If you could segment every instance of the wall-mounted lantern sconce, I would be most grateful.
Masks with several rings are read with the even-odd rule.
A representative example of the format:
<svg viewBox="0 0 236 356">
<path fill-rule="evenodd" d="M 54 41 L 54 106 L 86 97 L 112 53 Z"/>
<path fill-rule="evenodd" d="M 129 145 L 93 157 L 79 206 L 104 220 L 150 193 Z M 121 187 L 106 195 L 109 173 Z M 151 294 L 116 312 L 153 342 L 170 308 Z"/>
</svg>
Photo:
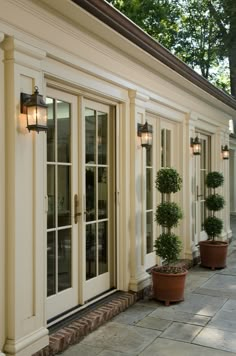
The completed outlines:
<svg viewBox="0 0 236 356">
<path fill-rule="evenodd" d="M 200 155 L 201 153 L 201 143 L 197 135 L 195 138 L 196 139 L 191 138 L 190 142 L 191 148 L 192 146 L 193 155 Z"/>
<path fill-rule="evenodd" d="M 153 132 L 152 125 L 148 125 L 147 120 L 144 125 L 140 124 L 138 124 L 138 135 L 141 139 L 141 146 L 144 147 L 148 148 L 152 146 Z"/>
<path fill-rule="evenodd" d="M 226 146 L 221 146 L 222 157 L 224 160 L 228 160 L 229 158 L 229 150 L 228 145 L 224 145 Z"/>
<path fill-rule="evenodd" d="M 23 93 L 21 93 L 21 113 L 26 114 L 27 120 L 27 127 L 29 131 L 37 131 L 38 133 L 41 131 L 47 131 L 47 107 L 48 107 L 43 99 L 43 96 L 39 94 L 38 88 L 39 87 L 35 86 L 35 90 L 33 94 L 32 95 Z"/>
</svg>

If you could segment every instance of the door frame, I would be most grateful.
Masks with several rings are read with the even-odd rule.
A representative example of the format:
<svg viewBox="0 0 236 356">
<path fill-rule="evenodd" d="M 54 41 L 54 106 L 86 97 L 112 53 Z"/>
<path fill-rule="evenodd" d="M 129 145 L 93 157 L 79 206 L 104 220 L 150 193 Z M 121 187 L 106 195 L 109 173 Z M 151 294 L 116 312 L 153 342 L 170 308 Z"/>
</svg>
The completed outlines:
<svg viewBox="0 0 236 356">
<path fill-rule="evenodd" d="M 56 92 L 62 95 L 61 99 L 63 100 L 63 96 L 74 97 L 77 107 L 77 112 L 75 115 L 77 118 L 77 129 L 73 131 L 73 140 L 76 141 L 75 135 L 77 135 L 77 150 L 79 157 L 83 157 L 85 138 L 83 134 L 79 136 L 79 132 L 82 132 L 83 128 L 84 101 L 90 100 L 110 107 L 110 115 L 112 115 L 114 120 L 113 135 L 112 140 L 114 143 L 114 150 L 112 160 L 114 162 L 112 167 L 113 171 L 115 198 L 111 198 L 114 210 L 113 220 L 114 218 L 113 231 L 114 235 L 113 242 L 113 251 L 114 257 L 111 262 L 112 264 L 112 275 L 111 279 L 115 289 L 106 292 L 102 295 L 95 296 L 93 300 L 85 302 L 84 287 L 85 277 L 85 253 L 81 253 L 81 268 L 77 268 L 78 273 L 77 280 L 77 302 L 75 307 L 70 308 L 70 305 L 66 305 L 65 312 L 61 317 L 62 310 L 56 313 L 55 320 L 58 320 L 57 316 L 63 320 L 67 315 L 70 315 L 90 304 L 116 291 L 118 280 L 119 282 L 119 259 L 118 254 L 119 250 L 117 237 L 119 232 L 119 226 L 118 222 L 119 216 L 119 166 L 120 148 L 115 146 L 118 141 L 119 143 L 119 128 L 120 124 L 119 120 L 120 110 L 120 104 L 111 100 L 105 98 L 101 98 L 94 94 L 85 94 L 80 91 L 63 84 L 48 80 L 46 90 L 46 96 L 50 97 L 50 93 Z M 84 175 L 83 173 L 77 175 L 77 181 L 78 187 L 77 191 L 79 196 L 83 196 L 82 191 Z M 77 234 L 81 236 L 85 233 L 84 230 L 85 225 L 82 221 L 83 219 L 82 215 L 78 218 L 77 230 Z M 77 239 L 77 251 L 82 251 L 84 239 Z M 78 208 L 79 212 L 83 212 L 84 202 L 84 197 L 80 199 Z M 49 319 L 49 326 L 54 324 L 54 316 L 47 315 L 47 319 Z M 48 302 L 48 297 L 46 300 L 49 309 L 53 304 L 53 298 L 51 298 L 50 305 Z M 74 205 L 72 201 L 72 215 L 74 215 Z M 73 279 L 76 274 L 72 271 Z M 79 167 L 79 159 L 77 159 L 77 164 Z M 73 199 L 75 194 L 70 194 Z M 83 284 L 81 288 L 79 281 Z M 83 162 L 83 166 L 85 172 L 85 166 Z"/>
<path fill-rule="evenodd" d="M 195 217 L 194 222 L 195 220 L 194 235 L 195 245 L 197 245 L 199 241 L 207 240 L 208 236 L 203 228 L 203 222 L 205 218 L 206 211 L 205 204 L 205 199 L 207 195 L 207 188 L 205 184 L 205 177 L 207 173 L 211 170 L 211 152 L 212 136 L 206 133 L 196 129 L 196 133 L 201 142 L 201 154 L 195 157 L 195 192 L 194 197 L 195 213 Z M 204 144 L 204 140 L 205 142 L 205 147 Z"/>
</svg>

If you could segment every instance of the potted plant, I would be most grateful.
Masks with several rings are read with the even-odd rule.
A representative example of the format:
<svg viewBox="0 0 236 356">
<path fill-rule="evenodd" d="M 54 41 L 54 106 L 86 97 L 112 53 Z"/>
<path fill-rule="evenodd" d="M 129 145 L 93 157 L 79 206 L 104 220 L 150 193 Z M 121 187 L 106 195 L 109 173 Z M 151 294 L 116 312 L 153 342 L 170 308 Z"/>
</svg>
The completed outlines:
<svg viewBox="0 0 236 356">
<path fill-rule="evenodd" d="M 174 266 L 182 249 L 182 243 L 178 236 L 171 232 L 172 228 L 177 226 L 179 221 L 183 216 L 181 208 L 175 202 L 171 201 L 171 193 L 175 193 L 181 189 L 182 185 L 182 180 L 177 171 L 172 168 L 162 168 L 157 172 L 156 181 L 156 187 L 161 194 L 162 192 L 162 202 L 157 206 L 156 213 L 156 222 L 162 227 L 162 231 L 158 238 L 155 241 L 154 245 L 156 253 L 163 261 L 162 266 L 155 267 L 152 269 L 153 291 L 153 298 L 165 302 L 166 307 L 172 302 L 180 301 L 184 299 L 184 289 L 187 270 L 181 267 Z"/>
<path fill-rule="evenodd" d="M 211 194 L 207 197 L 205 202 L 206 206 L 210 213 L 208 217 L 204 220 L 204 228 L 208 236 L 208 240 L 199 242 L 201 264 L 202 266 L 211 268 L 213 270 L 216 268 L 224 268 L 226 265 L 227 252 L 228 246 L 228 242 L 224 241 L 216 240 L 217 236 L 219 238 L 223 228 L 223 222 L 220 218 L 216 216 L 216 212 L 222 210 L 225 204 L 225 201 L 222 195 L 216 193 L 216 188 L 217 188 L 223 185 L 224 179 L 223 175 L 220 173 L 215 171 L 213 172 L 209 172 L 206 178 L 206 186 L 212 190 Z"/>
</svg>

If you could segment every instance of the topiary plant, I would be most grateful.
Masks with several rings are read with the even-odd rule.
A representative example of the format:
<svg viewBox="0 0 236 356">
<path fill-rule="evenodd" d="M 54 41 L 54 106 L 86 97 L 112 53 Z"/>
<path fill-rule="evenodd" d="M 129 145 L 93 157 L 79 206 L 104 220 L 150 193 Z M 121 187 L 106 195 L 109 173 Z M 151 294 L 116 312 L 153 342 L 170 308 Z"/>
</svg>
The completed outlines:
<svg viewBox="0 0 236 356">
<path fill-rule="evenodd" d="M 222 231 L 223 227 L 223 221 L 219 218 L 215 216 L 215 212 L 220 210 L 224 208 L 225 202 L 224 197 L 220 195 L 215 193 L 215 189 L 223 185 L 224 179 L 223 175 L 220 173 L 215 171 L 213 172 L 209 172 L 206 178 L 206 186 L 213 189 L 213 194 L 210 194 L 206 199 L 205 203 L 208 210 L 211 211 L 211 215 L 206 218 L 204 222 L 204 228 L 210 240 L 211 239 L 214 243 L 216 237 L 220 235 Z"/>
<path fill-rule="evenodd" d="M 175 193 L 181 189 L 182 185 L 182 179 L 176 170 L 172 168 L 163 168 L 157 172 L 155 184 L 158 191 L 165 195 L 162 202 L 157 206 L 156 211 L 155 219 L 158 224 L 163 227 L 163 231 L 160 235 L 155 241 L 154 246 L 156 254 L 164 260 L 164 264 L 167 265 L 177 260 L 182 249 L 182 243 L 178 236 L 171 232 L 171 228 L 178 225 L 179 220 L 183 218 L 183 214 L 181 208 L 174 202 L 170 202 L 170 194 Z"/>
</svg>

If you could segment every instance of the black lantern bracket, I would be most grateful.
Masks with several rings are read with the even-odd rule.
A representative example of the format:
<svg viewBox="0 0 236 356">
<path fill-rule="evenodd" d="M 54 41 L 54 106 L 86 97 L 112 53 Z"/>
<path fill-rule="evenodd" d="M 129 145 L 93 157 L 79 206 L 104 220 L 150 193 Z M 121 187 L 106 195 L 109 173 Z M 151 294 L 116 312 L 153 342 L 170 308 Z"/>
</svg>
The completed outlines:
<svg viewBox="0 0 236 356">
<path fill-rule="evenodd" d="M 228 160 L 229 158 L 229 150 L 228 145 L 222 145 L 221 147 L 222 157 L 224 160 Z"/>
<path fill-rule="evenodd" d="M 36 86 L 34 87 L 34 91 L 33 95 L 21 92 L 20 97 L 20 103 L 21 113 L 27 116 L 27 127 L 29 131 L 35 131 L 38 133 L 41 131 L 47 132 L 47 109 L 48 107 L 44 100 L 42 95 L 39 94 L 38 87 Z"/>
<path fill-rule="evenodd" d="M 147 120 L 144 125 L 139 123 L 137 125 L 137 134 L 141 139 L 141 146 L 147 148 L 147 149 L 151 147 L 152 145 L 153 128 L 152 125 L 148 124 Z"/>
<path fill-rule="evenodd" d="M 193 155 L 200 155 L 201 153 L 201 143 L 197 135 L 195 138 L 191 138 L 190 141 L 190 146 L 192 147 L 193 151 Z"/>
</svg>

